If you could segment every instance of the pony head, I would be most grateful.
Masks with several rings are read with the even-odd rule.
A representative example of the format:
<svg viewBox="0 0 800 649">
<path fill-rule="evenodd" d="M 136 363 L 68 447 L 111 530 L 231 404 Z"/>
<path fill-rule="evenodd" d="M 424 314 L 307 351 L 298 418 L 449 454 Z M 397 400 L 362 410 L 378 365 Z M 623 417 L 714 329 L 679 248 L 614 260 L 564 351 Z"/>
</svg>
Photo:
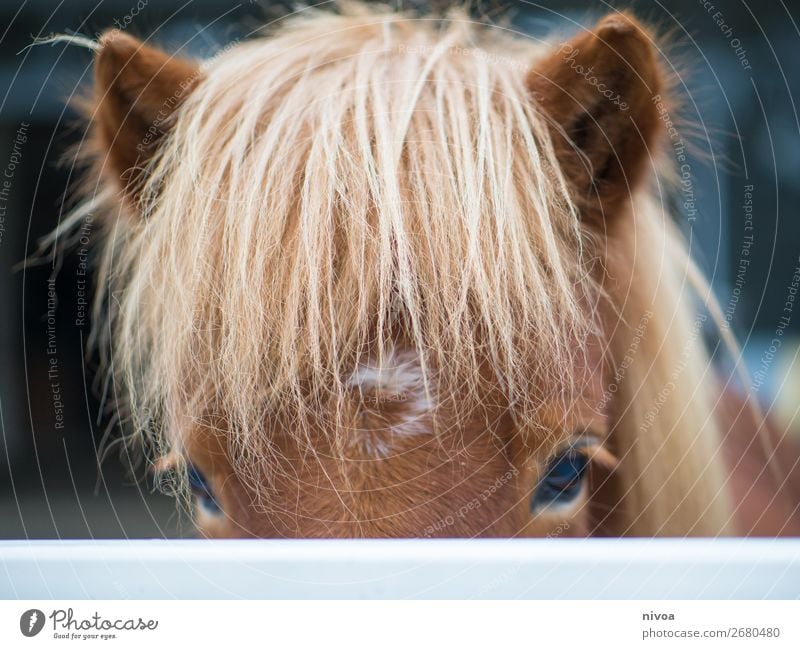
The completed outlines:
<svg viewBox="0 0 800 649">
<path fill-rule="evenodd" d="M 685 280 L 692 272 L 684 248 L 658 198 L 664 171 L 664 77 L 651 33 L 629 15 L 615 14 L 564 43 L 539 44 L 471 23 L 461 14 L 434 21 L 353 6 L 344 14 L 309 12 L 269 36 L 236 44 L 201 64 L 170 56 L 118 31 L 107 32 L 98 45 L 90 142 L 99 184 L 91 206 L 108 214 L 96 319 L 111 351 L 110 364 L 124 417 L 160 467 L 177 468 L 196 492 L 198 525 L 208 535 L 285 537 L 490 536 L 717 534 L 725 531 L 729 515 L 704 373 L 708 369 Z"/>
</svg>

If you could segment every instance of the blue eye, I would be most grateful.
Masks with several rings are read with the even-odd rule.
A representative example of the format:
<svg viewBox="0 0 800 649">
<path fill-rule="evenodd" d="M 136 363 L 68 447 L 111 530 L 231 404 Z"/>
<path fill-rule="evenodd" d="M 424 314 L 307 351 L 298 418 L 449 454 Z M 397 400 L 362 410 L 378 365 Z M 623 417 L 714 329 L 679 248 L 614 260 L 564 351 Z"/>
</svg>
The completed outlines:
<svg viewBox="0 0 800 649">
<path fill-rule="evenodd" d="M 575 448 L 571 447 L 551 460 L 544 475 L 539 482 L 532 501 L 532 510 L 536 512 L 551 506 L 567 505 L 576 499 L 581 493 L 588 466 L 588 459 L 586 455 Z"/>
<path fill-rule="evenodd" d="M 216 501 L 208 481 L 202 473 L 193 465 L 189 465 L 187 469 L 187 479 L 192 491 L 197 498 L 199 503 L 204 509 L 210 513 L 217 514 L 221 513 L 221 509 L 219 505 Z"/>
</svg>

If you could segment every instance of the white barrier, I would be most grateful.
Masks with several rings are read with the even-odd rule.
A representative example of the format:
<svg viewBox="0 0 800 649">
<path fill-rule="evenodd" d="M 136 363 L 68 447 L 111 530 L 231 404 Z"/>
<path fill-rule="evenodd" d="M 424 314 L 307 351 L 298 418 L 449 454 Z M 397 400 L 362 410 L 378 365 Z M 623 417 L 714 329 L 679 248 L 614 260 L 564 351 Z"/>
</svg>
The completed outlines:
<svg viewBox="0 0 800 649">
<path fill-rule="evenodd" d="M 196 540 L 108 541 L 0 541 L 0 599 L 224 599 L 233 598 L 278 599 L 781 599 L 800 599 L 800 540 L 744 539 L 704 540 L 597 539 L 593 540 L 324 540 L 315 541 L 263 540 L 219 541 Z"/>
</svg>

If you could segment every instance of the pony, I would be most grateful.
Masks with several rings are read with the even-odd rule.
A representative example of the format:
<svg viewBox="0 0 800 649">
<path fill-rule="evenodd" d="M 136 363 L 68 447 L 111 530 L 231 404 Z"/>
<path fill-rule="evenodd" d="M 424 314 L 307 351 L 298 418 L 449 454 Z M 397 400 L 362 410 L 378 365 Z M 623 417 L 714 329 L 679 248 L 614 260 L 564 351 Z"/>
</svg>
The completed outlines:
<svg viewBox="0 0 800 649">
<path fill-rule="evenodd" d="M 91 161 L 91 180 L 71 221 L 101 212 L 105 239 L 97 270 L 94 338 L 105 351 L 119 413 L 158 471 L 169 470 L 191 504 L 201 534 L 222 537 L 397 537 L 716 536 L 736 532 L 735 510 L 715 407 L 718 393 L 702 337 L 708 319 L 696 299 L 708 295 L 667 206 L 675 160 L 668 136 L 678 109 L 654 33 L 628 13 L 614 13 L 563 42 L 538 42 L 472 21 L 464 14 L 417 16 L 355 4 L 336 12 L 307 10 L 265 35 L 232 44 L 205 62 L 174 56 L 118 30 L 106 31 L 95 44 L 94 89 L 86 109 L 91 124 L 80 154 Z"/>
</svg>

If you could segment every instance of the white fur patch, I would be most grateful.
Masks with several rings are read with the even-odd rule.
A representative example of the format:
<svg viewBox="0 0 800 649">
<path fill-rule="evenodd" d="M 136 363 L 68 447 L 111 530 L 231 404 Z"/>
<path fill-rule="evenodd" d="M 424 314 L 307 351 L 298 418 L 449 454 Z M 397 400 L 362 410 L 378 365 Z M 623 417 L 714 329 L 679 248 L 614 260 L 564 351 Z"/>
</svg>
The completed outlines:
<svg viewBox="0 0 800 649">
<path fill-rule="evenodd" d="M 379 430 L 358 430 L 358 440 L 372 457 L 383 458 L 392 456 L 395 439 L 431 435 L 433 430 L 431 414 L 433 408 L 429 396 L 426 392 L 422 369 L 418 357 L 413 353 L 391 351 L 380 365 L 374 362 L 359 364 L 347 381 L 348 387 L 359 391 L 365 407 L 378 412 L 391 405 L 392 416 L 386 428 Z"/>
</svg>

